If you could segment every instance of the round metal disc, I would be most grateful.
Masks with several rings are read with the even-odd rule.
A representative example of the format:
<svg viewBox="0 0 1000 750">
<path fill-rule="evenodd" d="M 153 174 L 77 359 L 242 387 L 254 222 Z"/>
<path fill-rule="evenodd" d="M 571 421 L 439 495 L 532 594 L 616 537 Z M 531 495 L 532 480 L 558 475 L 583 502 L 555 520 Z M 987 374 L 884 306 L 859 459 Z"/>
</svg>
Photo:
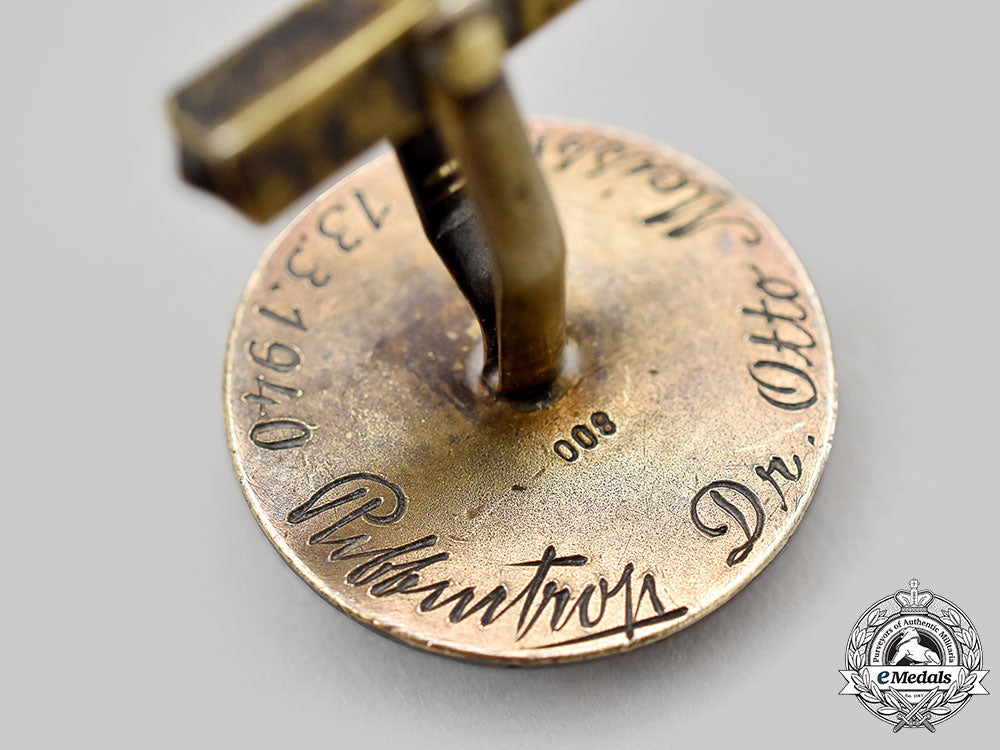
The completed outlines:
<svg viewBox="0 0 1000 750">
<path fill-rule="evenodd" d="M 261 526 L 288 562 L 325 598 L 363 623 L 415 646 L 446 654 L 510 663 L 564 661 L 613 653 L 660 639 L 698 620 L 732 597 L 771 561 L 803 516 L 827 459 L 835 422 L 835 380 L 827 327 L 813 288 L 791 249 L 769 220 L 721 179 L 684 155 L 613 131 L 548 123 L 531 131 L 559 211 L 567 243 L 568 328 L 571 340 L 555 402 L 535 407 L 496 400 L 480 382 L 481 343 L 474 315 L 425 238 L 394 156 L 384 155 L 339 183 L 295 220 L 269 250 L 247 286 L 233 326 L 225 372 L 226 422 L 237 474 Z"/>
</svg>

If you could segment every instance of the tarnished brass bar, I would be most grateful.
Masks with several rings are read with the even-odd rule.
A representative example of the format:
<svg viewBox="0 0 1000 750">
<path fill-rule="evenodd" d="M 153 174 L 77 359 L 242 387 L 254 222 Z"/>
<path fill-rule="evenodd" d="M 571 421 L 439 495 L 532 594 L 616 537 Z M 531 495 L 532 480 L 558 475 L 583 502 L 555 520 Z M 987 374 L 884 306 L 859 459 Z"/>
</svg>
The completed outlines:
<svg viewBox="0 0 1000 750">
<path fill-rule="evenodd" d="M 180 143 L 183 173 L 189 182 L 218 194 L 254 220 L 266 220 L 383 137 L 399 143 L 426 127 L 426 111 L 411 55 L 410 35 L 439 6 L 435 0 L 315 0 L 309 1 L 179 91 L 168 105 Z M 491 4 L 503 26 L 506 44 L 511 46 L 576 0 L 499 0 Z"/>
</svg>

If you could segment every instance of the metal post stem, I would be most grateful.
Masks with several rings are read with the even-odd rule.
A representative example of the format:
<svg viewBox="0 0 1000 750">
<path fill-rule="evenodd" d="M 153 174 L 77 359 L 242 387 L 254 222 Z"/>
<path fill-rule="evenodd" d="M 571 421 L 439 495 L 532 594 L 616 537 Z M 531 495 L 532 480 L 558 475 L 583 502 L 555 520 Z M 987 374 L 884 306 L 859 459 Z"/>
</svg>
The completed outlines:
<svg viewBox="0 0 1000 750">
<path fill-rule="evenodd" d="M 492 258 L 498 338 L 498 391 L 506 396 L 527 393 L 545 386 L 558 374 L 565 341 L 565 248 L 556 210 L 536 162 L 517 107 L 502 72 L 501 61 L 505 45 L 501 24 L 491 13 L 468 15 L 443 25 L 431 36 L 423 57 L 433 117 L 448 151 L 457 159 Z"/>
</svg>

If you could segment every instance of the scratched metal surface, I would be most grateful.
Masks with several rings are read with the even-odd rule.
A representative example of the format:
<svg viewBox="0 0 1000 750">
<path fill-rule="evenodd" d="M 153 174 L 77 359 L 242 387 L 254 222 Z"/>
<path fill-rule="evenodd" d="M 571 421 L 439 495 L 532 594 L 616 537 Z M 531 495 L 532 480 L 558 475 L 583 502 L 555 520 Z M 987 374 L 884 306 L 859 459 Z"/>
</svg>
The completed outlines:
<svg viewBox="0 0 1000 750">
<path fill-rule="evenodd" d="M 395 158 L 387 154 L 343 180 L 293 221 L 265 256 L 246 288 L 234 325 L 224 375 L 226 426 L 237 475 L 263 528 L 285 558 L 322 595 L 358 620 L 414 646 L 471 659 L 531 665 L 610 655 L 664 638 L 715 610 L 748 583 L 778 552 L 805 513 L 829 454 L 836 412 L 835 378 L 826 323 L 811 284 L 785 240 L 759 210 L 690 158 L 610 130 L 547 123 L 533 130 L 533 142 L 561 218 L 567 248 L 568 352 L 551 404 L 528 409 L 497 400 L 481 383 L 482 343 L 473 313 L 425 237 Z"/>
<path fill-rule="evenodd" d="M 380 638 L 330 609 L 265 543 L 233 478 L 220 417 L 220 366 L 235 303 L 261 253 L 284 222 L 253 228 L 177 182 L 162 101 L 175 82 L 283 7 L 277 0 L 17 5 L 0 46 L 10 106 L 4 116 L 5 291 L 6 343 L 3 357 L 5 506 L 4 735 L 18 746 L 177 747 L 180 743 L 304 747 L 323 741 L 409 746 L 632 745 L 780 746 L 805 738 L 818 748 L 879 741 L 886 729 L 838 692 L 846 639 L 860 611 L 911 576 L 960 603 L 980 629 L 987 667 L 1000 633 L 990 575 L 996 566 L 990 538 L 999 520 L 991 481 L 996 449 L 995 226 L 998 112 L 994 96 L 996 11 L 968 1 L 949 5 L 847 2 L 824 8 L 793 2 L 675 4 L 587 0 L 512 56 L 510 76 L 528 114 L 607 123 L 676 147 L 718 170 L 774 219 L 795 248 L 820 296 L 836 349 L 840 403 L 835 447 L 815 500 L 788 545 L 754 582 L 715 614 L 660 643 L 613 658 L 543 670 L 498 670 L 430 656 Z M 992 726 L 988 697 L 915 744 L 981 742 Z"/>
</svg>

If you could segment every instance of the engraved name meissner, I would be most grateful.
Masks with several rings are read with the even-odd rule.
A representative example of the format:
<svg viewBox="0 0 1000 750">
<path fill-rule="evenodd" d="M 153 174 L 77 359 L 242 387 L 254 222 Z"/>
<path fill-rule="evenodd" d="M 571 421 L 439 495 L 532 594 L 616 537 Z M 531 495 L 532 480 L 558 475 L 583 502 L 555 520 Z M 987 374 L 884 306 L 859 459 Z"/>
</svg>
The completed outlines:
<svg viewBox="0 0 1000 750">
<path fill-rule="evenodd" d="M 570 588 L 553 580 L 550 575 L 558 568 L 587 566 L 588 558 L 582 555 L 559 555 L 555 547 L 550 544 L 537 559 L 514 562 L 509 567 L 522 569 L 530 575 L 522 587 L 514 593 L 502 582 L 481 596 L 475 585 L 457 589 L 450 579 L 436 579 L 429 575 L 432 568 L 450 559 L 451 553 L 440 549 L 438 535 L 427 535 L 396 546 L 367 548 L 373 537 L 368 533 L 337 532 L 360 519 L 379 526 L 394 523 L 404 514 L 407 502 L 401 487 L 372 473 L 353 473 L 327 483 L 287 515 L 286 522 L 296 525 L 322 517 L 319 528 L 308 537 L 307 545 L 330 545 L 329 562 L 350 562 L 344 579 L 351 585 L 367 589 L 371 597 L 420 596 L 418 610 L 423 613 L 449 607 L 448 622 L 459 623 L 478 614 L 481 627 L 489 627 L 503 618 L 513 623 L 516 642 L 531 633 L 541 621 L 553 635 L 575 620 L 587 633 L 581 636 L 544 643 L 534 648 L 551 648 L 622 634 L 631 640 L 640 629 L 684 617 L 688 607 L 666 608 L 658 594 L 655 577 L 650 572 L 634 583 L 635 567 L 629 562 L 613 584 L 603 577 L 583 587 L 576 596 Z M 610 609 L 621 613 L 616 625 L 599 628 Z M 640 618 L 645 603 L 649 615 Z M 344 505 L 351 509 L 336 511 Z"/>
<path fill-rule="evenodd" d="M 762 239 L 760 231 L 752 222 L 734 212 L 731 198 L 718 187 L 701 180 L 677 164 L 649 150 L 637 148 L 613 137 L 583 133 L 571 133 L 555 138 L 543 131 L 535 136 L 534 151 L 541 164 L 553 173 L 570 172 L 603 187 L 600 197 L 612 198 L 618 188 L 638 180 L 657 200 L 656 209 L 636 217 L 638 226 L 656 231 L 669 240 L 679 240 L 713 228 L 733 230 L 747 246 L 757 245 Z"/>
</svg>

